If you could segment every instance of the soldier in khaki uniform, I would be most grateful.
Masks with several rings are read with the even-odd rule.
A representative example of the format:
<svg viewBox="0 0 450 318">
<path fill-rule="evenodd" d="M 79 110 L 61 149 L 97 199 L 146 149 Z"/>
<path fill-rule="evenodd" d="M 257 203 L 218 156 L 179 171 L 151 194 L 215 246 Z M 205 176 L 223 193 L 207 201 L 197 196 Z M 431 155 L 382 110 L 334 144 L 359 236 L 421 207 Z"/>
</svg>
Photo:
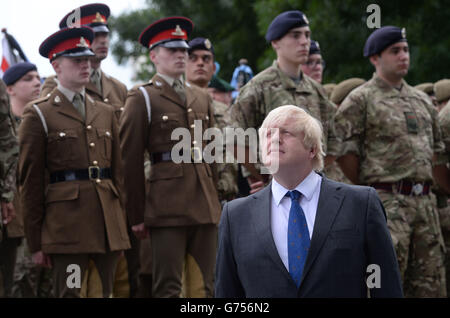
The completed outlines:
<svg viewBox="0 0 450 318">
<path fill-rule="evenodd" d="M 231 109 L 232 121 L 245 130 L 249 128 L 259 128 L 267 114 L 276 107 L 289 104 L 303 108 L 322 123 L 324 135 L 324 150 L 329 156 L 325 160 L 325 167 L 331 162 L 330 158 L 338 153 L 340 145 L 333 143 L 336 148 L 332 150 L 330 141 L 335 139 L 332 121 L 336 108 L 328 99 L 321 85 L 306 75 L 301 70 L 301 65 L 306 63 L 309 55 L 310 41 L 310 32 L 309 23 L 305 15 L 299 11 L 288 11 L 280 14 L 271 23 L 266 34 L 266 40 L 270 43 L 277 53 L 277 59 L 272 66 L 258 74 L 240 90 L 239 95 Z M 246 163 L 245 167 L 249 170 L 251 176 L 247 178 L 252 187 L 252 192 L 262 189 L 264 179 L 252 165 Z"/>
<path fill-rule="evenodd" d="M 11 117 L 9 99 L 4 82 L 0 79 L 0 182 L 0 206 L 1 210 L 0 225 L 0 297 L 10 297 L 13 280 L 14 267 L 18 242 L 17 235 L 20 237 L 22 232 L 14 233 L 14 220 L 16 216 L 13 204 L 14 193 L 16 189 L 16 170 L 19 148 L 13 121 Z"/>
<path fill-rule="evenodd" d="M 213 275 L 215 263 L 217 236 L 217 225 L 219 220 L 220 208 L 214 178 L 214 167 L 202 161 L 202 151 L 206 143 L 194 135 L 194 130 L 203 134 L 205 129 L 214 126 L 214 117 L 209 95 L 199 88 L 183 82 L 182 76 L 185 71 L 188 45 L 186 41 L 193 25 L 189 19 L 182 17 L 175 17 L 158 20 L 145 29 L 139 37 L 139 42 L 150 50 L 150 57 L 156 68 L 157 73 L 149 83 L 136 87 L 129 92 L 121 120 L 120 137 L 124 164 L 127 201 L 127 210 L 133 230 L 137 236 L 143 238 L 150 232 L 152 248 L 153 274 L 153 297 L 180 297 L 182 289 L 182 273 L 186 275 L 185 280 L 191 286 L 199 286 L 198 290 L 189 289 L 183 296 L 188 297 L 192 295 L 207 297 L 213 296 Z M 190 139 L 185 141 L 188 147 L 179 152 L 171 150 L 180 142 L 170 139 L 175 128 L 184 128 L 183 132 L 190 132 Z M 148 187 L 144 186 L 144 153 L 146 149 L 150 155 L 151 165 Z M 182 163 L 175 163 L 179 154 L 184 158 Z M 192 285 L 188 282 L 199 280 L 201 284 Z"/>
<path fill-rule="evenodd" d="M 338 161 L 344 173 L 354 183 L 372 186 L 376 189 L 386 210 L 388 224 L 397 255 L 406 297 L 445 297 L 446 293 L 445 287 L 444 248 L 435 199 L 430 190 L 434 178 L 441 183 L 444 159 L 443 154 L 444 150 L 437 118 L 437 113 L 430 100 L 424 93 L 409 86 L 403 79 L 409 68 L 409 53 L 405 30 L 391 25 L 376 30 L 368 37 L 364 49 L 364 56 L 369 58 L 376 71 L 371 80 L 352 91 L 339 107 L 335 119 L 336 134 L 343 140 L 342 152 Z"/>
<path fill-rule="evenodd" d="M 102 297 L 111 297 L 114 274 L 120 252 L 130 247 L 123 204 L 123 182 L 117 122 L 112 106 L 95 101 L 85 92 L 84 85 L 89 82 L 90 66 L 89 57 L 94 55 L 89 46 L 95 35 L 89 27 L 61 29 L 49 37 L 39 47 L 40 54 L 50 60 L 59 80 L 57 88 L 48 96 L 38 100 L 26 107 L 19 133 L 21 151 L 19 158 L 19 175 L 20 195 L 24 216 L 26 236 L 35 264 L 52 267 L 55 297 L 80 297 L 80 284 L 90 259 L 94 261 L 102 282 Z M 73 285 L 67 284 L 71 263 L 79 266 L 73 269 Z M 45 178 L 48 172 L 49 178 L 48 185 Z"/>
<path fill-rule="evenodd" d="M 95 55 L 91 59 L 91 70 L 90 81 L 86 85 L 86 90 L 91 97 L 97 101 L 101 101 L 114 107 L 117 118 L 119 119 L 124 105 L 127 94 L 127 88 L 122 82 L 107 74 L 101 68 L 101 62 L 107 57 L 109 48 L 109 29 L 107 21 L 110 15 L 110 10 L 108 5 L 95 3 L 82 6 L 79 9 L 81 19 L 80 24 L 83 26 L 89 26 L 94 30 L 95 36 L 91 47 Z M 45 81 L 42 88 L 41 96 L 47 96 L 57 85 L 58 80 L 56 76 L 50 76 Z M 72 11 L 61 20 L 59 25 L 61 29 L 67 27 L 74 12 Z"/>
</svg>

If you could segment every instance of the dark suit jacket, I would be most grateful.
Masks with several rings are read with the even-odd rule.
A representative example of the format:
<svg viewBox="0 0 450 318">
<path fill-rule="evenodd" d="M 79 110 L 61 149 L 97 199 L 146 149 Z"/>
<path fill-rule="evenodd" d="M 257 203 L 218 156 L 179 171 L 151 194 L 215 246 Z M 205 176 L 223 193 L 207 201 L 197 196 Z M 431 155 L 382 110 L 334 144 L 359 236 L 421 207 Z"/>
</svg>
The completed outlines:
<svg viewBox="0 0 450 318">
<path fill-rule="evenodd" d="M 280 258 L 273 239 L 270 220 L 271 194 L 270 186 L 250 196 L 232 201 L 224 206 L 219 227 L 219 243 L 216 268 L 216 297 L 268 297 L 272 298 L 305 297 L 367 297 L 366 277 L 373 272 L 365 273 L 369 264 L 379 264 L 381 275 L 381 286 L 370 290 L 371 297 L 402 297 L 401 280 L 396 256 L 387 227 L 385 213 L 382 204 L 373 188 L 348 185 L 332 181 L 323 177 L 311 244 L 304 269 L 301 283 L 298 289 Z"/>
</svg>

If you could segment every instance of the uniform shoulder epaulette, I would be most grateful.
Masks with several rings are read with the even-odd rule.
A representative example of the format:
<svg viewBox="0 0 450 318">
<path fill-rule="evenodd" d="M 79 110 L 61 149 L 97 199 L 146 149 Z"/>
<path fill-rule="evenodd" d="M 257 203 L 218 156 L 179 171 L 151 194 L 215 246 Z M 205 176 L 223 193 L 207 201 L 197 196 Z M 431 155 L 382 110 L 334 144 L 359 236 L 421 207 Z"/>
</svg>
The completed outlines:
<svg viewBox="0 0 450 318">
<path fill-rule="evenodd" d="M 32 102 L 32 104 L 38 104 L 43 102 L 48 101 L 51 95 L 52 94 L 47 94 L 46 96 L 40 97 Z"/>
<path fill-rule="evenodd" d="M 131 90 L 137 90 L 141 87 L 152 85 L 153 85 L 152 81 L 150 80 L 149 82 L 137 84 L 133 86 Z"/>
</svg>

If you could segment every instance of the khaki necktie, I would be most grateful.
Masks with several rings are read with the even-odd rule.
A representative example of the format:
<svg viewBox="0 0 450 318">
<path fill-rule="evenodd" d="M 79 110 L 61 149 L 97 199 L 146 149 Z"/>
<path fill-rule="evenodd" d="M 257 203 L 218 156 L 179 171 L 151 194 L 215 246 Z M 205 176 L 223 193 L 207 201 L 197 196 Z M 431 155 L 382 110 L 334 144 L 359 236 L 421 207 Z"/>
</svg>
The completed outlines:
<svg viewBox="0 0 450 318">
<path fill-rule="evenodd" d="M 74 106 L 79 112 L 83 118 L 84 120 L 85 118 L 85 106 L 84 104 L 82 95 L 78 93 L 78 94 L 75 95 L 73 99 L 73 104 Z"/>
<path fill-rule="evenodd" d="M 92 74 L 90 79 L 93 84 L 94 84 L 100 93 L 102 93 L 101 77 L 100 74 L 99 70 L 94 70 Z"/>
<path fill-rule="evenodd" d="M 181 81 L 182 80 L 177 79 L 175 81 L 174 79 L 173 86 L 174 90 L 176 91 L 180 98 L 183 102 L 184 103 L 186 99 L 185 93 L 185 89 Z"/>
</svg>

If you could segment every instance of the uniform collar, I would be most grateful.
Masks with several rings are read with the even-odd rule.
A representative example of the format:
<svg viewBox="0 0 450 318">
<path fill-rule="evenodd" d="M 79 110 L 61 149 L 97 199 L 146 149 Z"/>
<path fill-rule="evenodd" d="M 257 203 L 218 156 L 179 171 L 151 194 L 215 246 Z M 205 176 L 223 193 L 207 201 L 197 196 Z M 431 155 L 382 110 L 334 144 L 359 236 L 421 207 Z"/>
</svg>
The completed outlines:
<svg viewBox="0 0 450 318">
<path fill-rule="evenodd" d="M 62 86 L 60 82 L 58 80 L 58 84 L 57 87 L 60 92 L 71 102 L 72 102 L 74 97 L 77 93 Z M 82 95 L 83 101 L 85 98 L 85 89 L 84 86 L 82 90 L 80 93 Z"/>
<path fill-rule="evenodd" d="M 394 87 L 393 87 L 384 80 L 377 74 L 373 72 L 373 76 L 372 79 L 378 87 L 387 92 L 389 91 L 395 94 L 405 93 L 409 91 L 408 84 L 403 78 L 401 82 L 401 86 L 400 90 Z"/>
<path fill-rule="evenodd" d="M 167 82 L 170 86 L 173 86 L 173 82 L 175 81 L 175 78 L 173 78 L 167 75 L 162 74 L 158 72 L 157 75 Z M 182 75 L 181 77 L 180 75 L 179 79 L 184 85 L 184 80 Z"/>
<path fill-rule="evenodd" d="M 292 88 L 293 89 L 297 89 L 303 82 L 304 84 L 304 75 L 302 71 L 300 69 L 299 79 L 299 83 L 297 84 L 296 85 L 295 81 L 286 74 L 280 69 L 278 64 L 276 60 L 275 59 L 271 67 L 273 67 L 277 70 L 280 75 L 280 78 L 283 85 L 286 89 Z"/>
</svg>

